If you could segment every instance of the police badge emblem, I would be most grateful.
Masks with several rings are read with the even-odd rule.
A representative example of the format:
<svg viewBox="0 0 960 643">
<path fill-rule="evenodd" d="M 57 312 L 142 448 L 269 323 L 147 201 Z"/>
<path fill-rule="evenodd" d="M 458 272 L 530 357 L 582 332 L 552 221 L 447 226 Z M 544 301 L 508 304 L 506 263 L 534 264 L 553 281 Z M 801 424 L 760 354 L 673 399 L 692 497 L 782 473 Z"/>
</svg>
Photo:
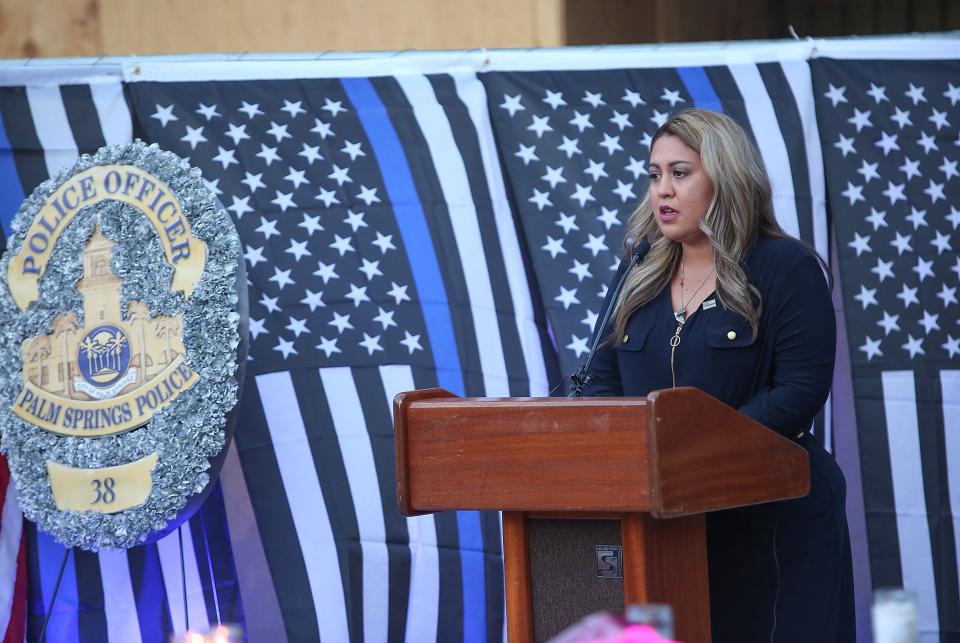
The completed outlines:
<svg viewBox="0 0 960 643">
<path fill-rule="evenodd" d="M 220 469 L 233 425 L 245 347 L 245 279 L 238 237 L 230 219 L 194 169 L 174 155 L 138 142 L 131 145 L 104 148 L 38 187 L 17 213 L 2 268 L 5 287 L 0 294 L 0 432 L 25 515 L 64 544 L 91 549 L 126 547 L 157 538 L 183 521 L 200 502 Z"/>
</svg>

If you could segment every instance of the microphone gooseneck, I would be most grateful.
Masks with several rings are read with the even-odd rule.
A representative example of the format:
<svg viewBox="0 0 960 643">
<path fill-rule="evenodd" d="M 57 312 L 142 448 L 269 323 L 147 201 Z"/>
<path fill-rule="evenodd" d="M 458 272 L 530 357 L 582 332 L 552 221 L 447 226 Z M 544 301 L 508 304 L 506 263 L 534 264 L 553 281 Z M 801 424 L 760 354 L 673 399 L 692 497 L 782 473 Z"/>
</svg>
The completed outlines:
<svg viewBox="0 0 960 643">
<path fill-rule="evenodd" d="M 590 366 L 597 350 L 604 330 L 627 277 L 631 271 L 646 255 L 650 248 L 650 242 L 645 240 L 637 244 L 634 248 L 629 265 L 619 280 L 605 308 L 603 316 L 597 329 L 589 352 L 586 359 L 570 377 L 571 381 L 571 397 L 581 397 L 584 389 L 589 383 L 591 379 Z"/>
</svg>

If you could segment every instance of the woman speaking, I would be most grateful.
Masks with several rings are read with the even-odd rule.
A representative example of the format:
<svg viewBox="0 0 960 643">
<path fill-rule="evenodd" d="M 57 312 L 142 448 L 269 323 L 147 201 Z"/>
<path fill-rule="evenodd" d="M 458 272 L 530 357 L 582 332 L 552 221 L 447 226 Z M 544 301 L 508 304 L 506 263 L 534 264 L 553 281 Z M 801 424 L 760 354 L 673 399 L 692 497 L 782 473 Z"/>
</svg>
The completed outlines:
<svg viewBox="0 0 960 643">
<path fill-rule="evenodd" d="M 651 145 L 648 194 L 627 224 L 627 243 L 650 242 L 649 252 L 626 277 L 607 326 L 600 331 L 604 340 L 593 361 L 588 396 L 644 396 L 654 390 L 678 386 L 695 386 L 802 446 L 809 453 L 811 489 L 807 497 L 707 514 L 707 531 L 712 630 L 714 643 L 777 642 L 854 642 L 855 636 L 851 555 L 844 508 L 845 482 L 837 464 L 807 431 L 830 391 L 835 353 L 835 317 L 822 264 L 814 252 L 782 231 L 772 209 L 770 183 L 755 147 L 740 126 L 724 115 L 693 108 L 674 115 L 657 130 Z"/>
</svg>

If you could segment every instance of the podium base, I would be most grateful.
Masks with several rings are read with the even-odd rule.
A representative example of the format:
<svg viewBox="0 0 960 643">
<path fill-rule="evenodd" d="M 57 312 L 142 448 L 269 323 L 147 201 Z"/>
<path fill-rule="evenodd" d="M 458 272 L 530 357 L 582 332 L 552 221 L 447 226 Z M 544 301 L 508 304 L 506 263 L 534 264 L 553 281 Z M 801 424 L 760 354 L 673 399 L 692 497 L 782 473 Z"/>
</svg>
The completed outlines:
<svg viewBox="0 0 960 643">
<path fill-rule="evenodd" d="M 711 643 L 704 515 L 697 515 L 658 520 L 642 513 L 592 514 L 536 512 L 503 512 L 503 533 L 508 637 L 511 643 L 542 643 L 590 613 L 601 611 L 622 612 L 626 603 L 669 603 L 673 608 L 677 638 L 688 643 Z"/>
</svg>

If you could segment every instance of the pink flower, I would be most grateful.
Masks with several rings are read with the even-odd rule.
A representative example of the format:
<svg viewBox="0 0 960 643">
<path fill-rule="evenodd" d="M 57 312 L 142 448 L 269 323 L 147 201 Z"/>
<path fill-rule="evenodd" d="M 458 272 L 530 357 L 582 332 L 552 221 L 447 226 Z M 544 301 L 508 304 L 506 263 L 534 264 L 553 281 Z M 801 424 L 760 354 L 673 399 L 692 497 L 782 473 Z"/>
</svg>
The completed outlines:
<svg viewBox="0 0 960 643">
<path fill-rule="evenodd" d="M 551 639 L 551 643 L 681 643 L 661 636 L 656 629 L 648 625 L 632 624 L 625 624 L 621 616 L 610 613 L 597 613 L 588 616 Z"/>
<path fill-rule="evenodd" d="M 679 643 L 663 637 L 652 627 L 648 625 L 640 625 L 634 624 L 628 626 L 616 641 L 616 643 Z"/>
<path fill-rule="evenodd" d="M 638 625 L 634 624 L 628 626 L 619 634 L 591 640 L 584 643 L 680 643 L 663 637 L 654 628 L 648 625 Z"/>
</svg>

